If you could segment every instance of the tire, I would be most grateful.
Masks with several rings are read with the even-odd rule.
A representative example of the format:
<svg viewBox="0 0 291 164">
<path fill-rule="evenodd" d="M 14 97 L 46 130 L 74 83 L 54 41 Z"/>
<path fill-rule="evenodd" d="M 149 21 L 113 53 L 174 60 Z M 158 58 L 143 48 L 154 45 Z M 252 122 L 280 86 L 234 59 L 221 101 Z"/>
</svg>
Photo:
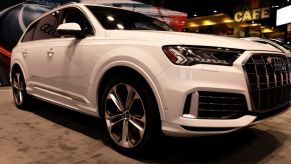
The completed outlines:
<svg viewBox="0 0 291 164">
<path fill-rule="evenodd" d="M 12 87 L 14 103 L 15 103 L 16 107 L 20 109 L 24 109 L 28 105 L 29 97 L 26 91 L 26 85 L 22 71 L 19 69 L 15 69 L 17 70 L 13 71 L 12 78 Z"/>
<path fill-rule="evenodd" d="M 141 155 L 155 146 L 160 137 L 161 127 L 161 123 L 156 102 L 153 95 L 145 83 L 137 78 L 136 77 L 124 76 L 119 75 L 114 77 L 108 82 L 104 92 L 102 95 L 101 104 L 103 122 L 109 139 L 115 149 L 120 152 L 127 155 Z"/>
</svg>

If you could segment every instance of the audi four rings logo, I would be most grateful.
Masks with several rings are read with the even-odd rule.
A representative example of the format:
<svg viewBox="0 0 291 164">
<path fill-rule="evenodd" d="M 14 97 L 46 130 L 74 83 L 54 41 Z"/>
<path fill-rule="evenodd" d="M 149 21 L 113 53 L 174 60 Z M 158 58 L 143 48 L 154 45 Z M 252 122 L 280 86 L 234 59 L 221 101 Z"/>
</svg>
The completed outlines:
<svg viewBox="0 0 291 164">
<path fill-rule="evenodd" d="M 41 32 L 42 30 L 43 32 L 48 34 L 51 35 L 55 32 L 54 28 L 55 27 L 47 23 L 45 24 L 43 24 L 40 28 Z"/>
<path fill-rule="evenodd" d="M 282 63 L 282 61 L 280 57 L 270 57 L 270 55 L 267 59 L 267 64 L 270 64 L 274 71 L 277 72 L 285 71 L 284 63 Z"/>
</svg>

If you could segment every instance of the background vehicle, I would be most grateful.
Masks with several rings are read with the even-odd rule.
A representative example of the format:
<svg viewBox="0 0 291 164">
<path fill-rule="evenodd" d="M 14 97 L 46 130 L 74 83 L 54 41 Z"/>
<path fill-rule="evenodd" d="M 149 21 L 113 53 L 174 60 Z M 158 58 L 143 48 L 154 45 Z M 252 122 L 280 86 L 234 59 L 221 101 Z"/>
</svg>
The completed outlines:
<svg viewBox="0 0 291 164">
<path fill-rule="evenodd" d="M 42 16 L 31 24 L 13 51 L 11 63 L 11 78 L 15 103 L 17 107 L 22 108 L 29 102 L 31 96 L 75 110 L 102 118 L 110 140 L 117 150 L 127 153 L 136 153 L 141 152 L 154 145 L 161 132 L 170 136 L 188 137 L 192 136 L 228 133 L 253 124 L 257 121 L 273 116 L 289 108 L 290 86 L 291 85 L 288 62 L 284 54 L 275 48 L 261 44 L 238 39 L 199 34 L 179 33 L 169 26 L 156 19 L 138 13 L 110 7 L 79 4 L 73 3 L 55 9 Z M 271 77 L 267 80 L 264 75 L 267 70 Z"/>
<path fill-rule="evenodd" d="M 291 45 L 287 43 L 286 45 L 284 42 L 277 39 L 269 39 L 272 41 L 278 44 L 283 47 L 290 52 L 291 52 Z"/>
<path fill-rule="evenodd" d="M 279 41 L 275 42 L 274 40 L 270 40 L 257 37 L 249 37 L 247 38 L 241 38 L 243 39 L 253 41 L 264 44 L 270 45 L 282 51 L 283 53 L 290 54 L 291 48 L 291 46 L 288 50 L 288 45 L 283 46 L 281 46 L 285 44 L 281 43 L 281 45 L 277 43 L 279 43 Z"/>
</svg>

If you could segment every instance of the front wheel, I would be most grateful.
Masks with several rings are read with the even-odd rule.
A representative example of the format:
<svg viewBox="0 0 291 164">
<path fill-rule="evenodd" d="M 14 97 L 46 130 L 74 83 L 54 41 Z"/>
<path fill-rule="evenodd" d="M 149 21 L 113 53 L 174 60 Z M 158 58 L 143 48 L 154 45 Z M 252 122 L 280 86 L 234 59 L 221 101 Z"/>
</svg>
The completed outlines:
<svg viewBox="0 0 291 164">
<path fill-rule="evenodd" d="M 147 151 L 149 147 L 152 147 L 159 137 L 157 137 L 161 128 L 160 123 L 157 106 L 153 98 L 145 84 L 139 80 L 130 77 L 122 76 L 117 76 L 111 80 L 108 84 L 102 97 L 102 103 L 103 119 L 107 129 L 108 135 L 114 147 L 123 153 L 130 154 L 138 154 L 142 152 Z"/>
</svg>

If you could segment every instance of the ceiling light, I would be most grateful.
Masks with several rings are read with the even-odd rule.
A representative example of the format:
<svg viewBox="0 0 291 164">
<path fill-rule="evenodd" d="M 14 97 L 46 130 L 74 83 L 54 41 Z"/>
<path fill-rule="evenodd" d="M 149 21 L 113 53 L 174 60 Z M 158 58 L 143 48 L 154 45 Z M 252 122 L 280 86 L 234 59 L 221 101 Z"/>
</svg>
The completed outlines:
<svg viewBox="0 0 291 164">
<path fill-rule="evenodd" d="M 210 20 L 203 20 L 202 23 L 203 26 L 215 25 L 216 23 Z"/>
<path fill-rule="evenodd" d="M 107 19 L 110 21 L 114 21 L 115 19 L 111 16 L 107 16 Z"/>
<path fill-rule="evenodd" d="M 262 29 L 261 32 L 264 33 L 269 33 L 273 32 L 273 30 L 268 28 L 264 29 Z"/>
<path fill-rule="evenodd" d="M 215 13 L 217 13 L 217 10 L 212 11 Z"/>
<path fill-rule="evenodd" d="M 223 19 L 223 22 L 226 23 L 230 23 L 234 22 L 234 20 L 226 18 L 227 19 Z"/>
<path fill-rule="evenodd" d="M 120 30 L 124 30 L 124 26 L 121 24 L 117 24 L 118 29 Z"/>
<path fill-rule="evenodd" d="M 192 16 L 196 17 L 198 15 L 196 13 Z"/>
</svg>

